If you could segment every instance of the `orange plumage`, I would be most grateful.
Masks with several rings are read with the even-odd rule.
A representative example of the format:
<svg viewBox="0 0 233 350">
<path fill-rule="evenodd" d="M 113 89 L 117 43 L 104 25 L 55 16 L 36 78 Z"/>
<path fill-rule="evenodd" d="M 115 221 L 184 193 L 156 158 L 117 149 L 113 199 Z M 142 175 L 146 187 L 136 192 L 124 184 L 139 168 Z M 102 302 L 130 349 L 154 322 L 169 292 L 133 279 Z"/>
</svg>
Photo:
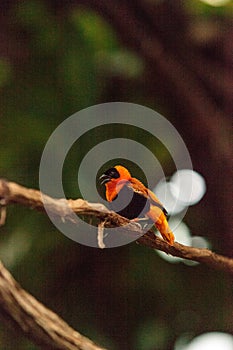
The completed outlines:
<svg viewBox="0 0 233 350">
<path fill-rule="evenodd" d="M 166 241 L 172 246 L 174 242 L 174 236 L 167 222 L 167 214 L 166 210 L 153 192 L 148 189 L 137 179 L 132 177 L 129 171 L 124 166 L 118 165 L 107 170 L 100 178 L 101 184 L 105 184 L 106 190 L 106 198 L 108 202 L 110 202 L 112 209 L 119 214 L 132 220 L 135 219 L 144 217 L 150 219 L 155 225 L 160 232 L 165 241 Z"/>
</svg>

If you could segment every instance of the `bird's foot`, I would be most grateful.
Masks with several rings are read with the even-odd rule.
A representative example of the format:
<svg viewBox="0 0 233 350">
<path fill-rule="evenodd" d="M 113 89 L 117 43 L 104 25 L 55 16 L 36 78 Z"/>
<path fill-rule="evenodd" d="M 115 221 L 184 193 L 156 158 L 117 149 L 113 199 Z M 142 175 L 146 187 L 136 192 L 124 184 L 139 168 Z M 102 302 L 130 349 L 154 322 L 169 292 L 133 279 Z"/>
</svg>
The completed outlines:
<svg viewBox="0 0 233 350">
<path fill-rule="evenodd" d="M 149 221 L 148 218 L 144 217 L 146 218 L 135 218 L 130 220 L 130 221 L 135 223 L 144 231 L 148 228 L 150 228 L 150 223 L 147 221 Z"/>
</svg>

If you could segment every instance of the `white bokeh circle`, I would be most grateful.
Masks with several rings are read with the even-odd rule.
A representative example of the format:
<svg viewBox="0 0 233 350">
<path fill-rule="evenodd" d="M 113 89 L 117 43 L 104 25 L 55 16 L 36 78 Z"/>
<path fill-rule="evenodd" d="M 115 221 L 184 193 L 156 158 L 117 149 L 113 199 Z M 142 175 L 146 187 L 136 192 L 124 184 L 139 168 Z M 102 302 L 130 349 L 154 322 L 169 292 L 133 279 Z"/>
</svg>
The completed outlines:
<svg viewBox="0 0 233 350">
<path fill-rule="evenodd" d="M 233 348 L 233 338 L 232 334 L 222 332 L 212 331 L 213 332 L 204 333 L 196 337 L 188 343 L 183 343 L 184 340 L 183 337 L 177 340 L 174 349 L 177 350 L 207 350 L 211 349 L 212 350 L 221 350 L 219 349 L 228 350 L 232 350 Z"/>
<path fill-rule="evenodd" d="M 174 215 L 179 214 L 184 211 L 186 212 L 187 208 L 188 207 L 178 201 L 178 199 L 173 196 L 174 191 L 178 191 L 175 186 L 177 186 L 176 185 L 168 181 L 164 178 L 157 184 L 153 191 L 163 204 L 169 214 Z"/>
<path fill-rule="evenodd" d="M 67 216 L 69 216 L 69 220 L 65 221 L 60 218 L 55 216 L 51 209 L 51 205 L 46 196 L 43 196 L 44 207 L 50 219 L 56 227 L 68 237 L 82 244 L 94 247 L 98 247 L 97 238 L 97 231 L 96 227 L 80 219 L 77 215 L 72 212 L 67 203 L 62 181 L 62 172 L 64 163 L 68 153 L 75 142 L 85 133 L 99 126 L 112 125 L 112 126 L 121 124 L 130 127 L 136 127 L 148 132 L 155 137 L 165 146 L 178 170 L 183 169 L 192 169 L 192 162 L 188 151 L 181 137 L 173 125 L 166 119 L 158 113 L 146 107 L 136 104 L 121 102 L 113 102 L 93 106 L 80 111 L 71 116 L 62 122 L 54 131 L 47 142 L 41 158 L 39 175 L 40 187 L 41 192 L 56 198 L 64 198 L 62 202 Z M 89 200 L 88 193 L 97 193 L 95 180 L 97 172 L 101 166 L 108 160 L 114 159 L 118 157 L 131 160 L 140 167 L 148 179 L 151 178 L 146 175 L 153 171 L 160 174 L 164 177 L 163 171 L 158 161 L 153 154 L 142 144 L 131 139 L 130 134 L 129 137 L 121 138 L 113 138 L 105 142 L 108 142 L 108 147 L 101 148 L 103 142 L 99 143 L 88 152 L 80 164 L 77 178 L 82 193 L 85 199 Z M 106 247 L 114 247 L 126 244 L 138 238 L 135 236 L 120 235 L 117 228 L 111 230 L 111 234 L 107 231 L 108 234 Z M 145 162 L 145 154 L 150 154 L 150 161 Z M 89 165 L 91 160 L 93 161 L 91 171 Z M 91 181 L 86 181 L 89 176 Z"/>
<path fill-rule="evenodd" d="M 171 188 L 171 192 L 173 196 L 178 202 L 181 205 L 193 205 L 199 202 L 204 195 L 206 191 L 206 184 L 204 178 L 197 172 L 190 169 L 182 169 L 175 172 L 171 178 L 170 182 L 173 186 Z"/>
</svg>

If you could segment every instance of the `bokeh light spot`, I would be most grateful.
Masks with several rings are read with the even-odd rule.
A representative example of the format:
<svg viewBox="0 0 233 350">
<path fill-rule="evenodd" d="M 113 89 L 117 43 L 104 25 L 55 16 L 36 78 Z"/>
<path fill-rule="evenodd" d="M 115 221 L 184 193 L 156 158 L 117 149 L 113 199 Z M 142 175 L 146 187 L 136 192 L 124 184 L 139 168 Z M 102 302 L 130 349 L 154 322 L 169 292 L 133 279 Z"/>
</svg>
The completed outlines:
<svg viewBox="0 0 233 350">
<path fill-rule="evenodd" d="M 175 188 L 176 185 L 165 180 L 161 180 L 156 186 L 153 191 L 163 204 L 167 211 L 168 211 L 169 215 L 175 215 L 183 211 L 186 207 L 187 206 L 181 203 L 173 196 L 173 191 L 177 192 L 179 190 Z"/>
<path fill-rule="evenodd" d="M 204 178 L 198 173 L 192 170 L 188 169 L 183 169 L 177 171 L 171 178 L 171 183 L 174 185 L 170 187 L 173 197 L 181 203 L 179 204 L 188 205 L 192 205 L 198 203 L 204 195 L 206 191 L 206 184 Z"/>
<path fill-rule="evenodd" d="M 184 346 L 184 345 L 180 346 L 181 343 L 179 339 L 178 340 L 175 346 L 174 350 L 205 350 L 209 349 L 214 350 L 218 350 L 222 349 L 227 350 L 232 350 L 233 348 L 233 336 L 229 334 L 221 332 L 209 332 L 196 337 L 188 344 Z"/>
<path fill-rule="evenodd" d="M 231 2 L 231 0 L 199 0 L 202 2 L 211 6 L 217 7 L 222 6 L 224 6 Z"/>
</svg>

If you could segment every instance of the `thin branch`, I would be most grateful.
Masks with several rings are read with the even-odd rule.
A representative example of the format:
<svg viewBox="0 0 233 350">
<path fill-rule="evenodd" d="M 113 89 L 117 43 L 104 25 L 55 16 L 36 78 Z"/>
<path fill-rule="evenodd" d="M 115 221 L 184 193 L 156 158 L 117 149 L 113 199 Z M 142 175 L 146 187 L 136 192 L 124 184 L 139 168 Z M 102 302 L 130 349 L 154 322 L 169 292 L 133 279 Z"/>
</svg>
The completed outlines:
<svg viewBox="0 0 233 350">
<path fill-rule="evenodd" d="M 5 180 L 0 180 L 0 198 L 4 199 L 6 204 L 17 203 L 29 207 L 34 208 L 40 211 L 45 211 L 42 198 L 46 199 L 46 204 L 54 215 L 61 217 L 61 219 L 70 220 L 70 209 L 77 214 L 89 217 L 96 217 L 102 222 L 104 222 L 104 227 L 119 227 L 120 230 L 129 232 L 137 238 L 138 243 L 145 246 L 163 251 L 173 256 L 204 263 L 210 267 L 228 272 L 233 274 L 233 259 L 228 258 L 214 253 L 210 250 L 185 246 L 176 242 L 173 247 L 154 234 L 154 232 L 150 229 L 147 233 L 140 229 L 138 224 L 131 222 L 127 219 L 109 210 L 103 205 L 99 203 L 90 203 L 81 199 L 71 200 L 73 199 L 55 199 L 43 194 L 39 191 L 34 189 L 29 189 L 13 182 L 9 182 Z"/>
<path fill-rule="evenodd" d="M 189 260 L 192 260 L 200 263 L 204 263 L 210 267 L 218 270 L 222 270 L 229 273 L 233 274 L 233 259 L 228 258 L 224 256 L 217 254 L 208 249 L 189 247 L 176 242 L 175 242 L 174 246 L 170 246 L 164 241 L 158 237 L 152 237 L 149 231 L 148 233 L 143 236 L 139 239 L 137 241 L 141 244 L 145 245 L 151 248 L 157 249 L 167 253 L 167 254 Z"/>
<path fill-rule="evenodd" d="M 104 243 L 104 231 L 105 221 L 101 221 L 98 225 L 98 247 L 102 249 L 104 249 L 106 247 Z"/>
</svg>

